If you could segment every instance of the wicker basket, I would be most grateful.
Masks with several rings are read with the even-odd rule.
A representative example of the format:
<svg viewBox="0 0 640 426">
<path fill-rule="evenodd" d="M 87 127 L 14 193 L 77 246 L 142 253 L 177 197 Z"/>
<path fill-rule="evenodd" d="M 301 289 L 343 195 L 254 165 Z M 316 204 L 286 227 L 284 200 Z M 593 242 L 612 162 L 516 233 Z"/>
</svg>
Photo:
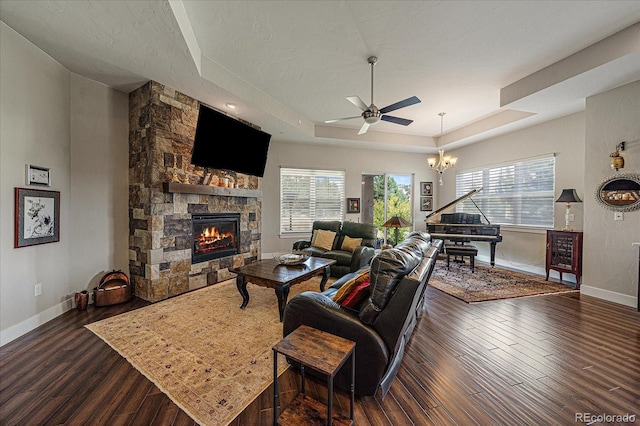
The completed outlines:
<svg viewBox="0 0 640 426">
<path fill-rule="evenodd" d="M 120 270 L 114 270 L 104 275 L 99 284 L 99 286 L 93 289 L 94 297 L 94 303 L 96 307 L 107 306 L 125 302 L 130 300 L 132 295 L 128 276 Z"/>
</svg>

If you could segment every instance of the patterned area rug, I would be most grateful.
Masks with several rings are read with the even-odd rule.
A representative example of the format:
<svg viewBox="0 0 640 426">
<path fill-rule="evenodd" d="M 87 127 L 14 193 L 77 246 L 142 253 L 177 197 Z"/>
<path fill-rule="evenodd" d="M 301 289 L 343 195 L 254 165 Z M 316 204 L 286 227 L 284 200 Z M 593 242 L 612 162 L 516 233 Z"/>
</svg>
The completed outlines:
<svg viewBox="0 0 640 426">
<path fill-rule="evenodd" d="M 472 273 L 468 263 L 462 264 L 451 261 L 450 271 L 446 269 L 446 261 L 439 260 L 429 281 L 429 285 L 466 302 L 470 303 L 537 295 L 570 292 L 576 291 L 573 287 L 545 280 L 541 277 L 476 263 L 475 268 L 475 273 Z"/>
<path fill-rule="evenodd" d="M 246 286 L 250 296 L 249 305 L 243 310 L 239 309 L 242 299 L 233 280 L 205 288 L 86 326 L 125 358 L 197 422 L 204 425 L 227 425 L 273 382 L 272 346 L 282 338 L 282 325 L 279 321 L 276 296 L 273 289 L 260 287 L 250 283 Z M 303 291 L 319 291 L 320 278 L 315 278 L 290 288 L 289 299 Z M 281 375 L 288 367 L 283 358 L 278 363 Z"/>
</svg>

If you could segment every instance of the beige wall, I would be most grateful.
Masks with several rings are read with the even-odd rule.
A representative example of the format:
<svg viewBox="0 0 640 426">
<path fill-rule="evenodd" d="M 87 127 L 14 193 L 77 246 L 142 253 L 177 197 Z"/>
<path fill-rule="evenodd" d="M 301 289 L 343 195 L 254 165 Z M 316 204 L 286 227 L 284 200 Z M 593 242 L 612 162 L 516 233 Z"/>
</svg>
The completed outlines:
<svg viewBox="0 0 640 426">
<path fill-rule="evenodd" d="M 449 201 L 455 199 L 455 173 L 497 164 L 549 154 L 555 154 L 556 162 L 556 173 L 555 192 L 558 197 L 563 188 L 575 188 L 579 196 L 585 199 L 583 182 L 584 170 L 583 160 L 584 156 L 584 113 L 577 113 L 497 137 L 450 152 L 458 158 L 457 170 L 446 171 L 439 205 L 443 205 Z M 500 228 L 504 240 L 496 246 L 496 264 L 541 274 L 545 273 L 546 230 L 529 230 L 504 226 Z M 576 216 L 572 226 L 576 230 L 583 230 L 583 203 L 572 204 L 572 212 Z M 554 228 L 560 229 L 564 227 L 565 204 L 554 204 Z M 477 243 L 480 260 L 488 261 L 489 256 L 488 244 Z M 573 280 L 574 276 L 565 274 L 563 278 Z M 557 273 L 551 271 L 551 277 L 557 278 Z"/>
<path fill-rule="evenodd" d="M 292 244 L 296 239 L 308 239 L 309 235 L 302 235 L 298 237 L 279 237 L 279 230 L 279 173 L 280 167 L 293 167 L 344 170 L 346 183 L 345 198 L 361 198 L 361 177 L 363 172 L 414 174 L 413 225 L 416 230 L 425 231 L 425 212 L 420 212 L 419 205 L 418 185 L 420 181 L 437 181 L 437 175 L 427 167 L 427 155 L 420 154 L 321 146 L 306 144 L 293 144 L 272 142 L 269 151 L 267 165 L 263 181 L 262 216 L 262 252 L 264 257 L 276 253 L 291 250 Z M 360 214 L 346 214 L 345 220 L 356 222 L 360 221 Z M 435 188 L 436 194 L 439 188 Z"/>
<path fill-rule="evenodd" d="M 93 275 L 113 267 L 125 268 L 127 264 L 128 191 L 127 96 L 94 82 L 73 74 L 3 23 L 0 23 L 0 207 L 0 346 L 71 308 L 71 299 L 75 292 L 90 287 Z M 25 187 L 25 163 L 51 168 L 52 189 L 61 193 L 60 242 L 13 249 L 14 220 L 14 187 Z M 35 283 L 42 283 L 42 296 L 34 296 Z"/>
<path fill-rule="evenodd" d="M 623 221 L 614 221 L 614 212 L 599 205 L 595 198 L 595 190 L 602 181 L 611 176 L 623 173 L 640 173 L 640 80 L 613 90 L 587 98 L 586 109 L 586 148 L 585 163 L 587 172 L 584 176 L 585 193 L 584 260 L 584 282 L 583 293 L 632 306 L 636 305 L 638 282 L 638 248 L 631 248 L 632 242 L 640 242 L 640 210 L 625 212 Z M 628 141 L 627 148 L 623 153 L 625 160 L 625 168 L 616 172 L 610 168 L 609 155 L 620 141 Z"/>
<path fill-rule="evenodd" d="M 72 204 L 71 219 L 73 226 L 71 237 L 72 257 L 70 271 L 72 289 L 91 289 L 99 284 L 100 278 L 110 269 L 120 269 L 128 274 L 128 237 L 129 233 L 128 200 L 128 95 L 72 73 L 71 82 L 71 180 L 70 196 Z"/>
</svg>

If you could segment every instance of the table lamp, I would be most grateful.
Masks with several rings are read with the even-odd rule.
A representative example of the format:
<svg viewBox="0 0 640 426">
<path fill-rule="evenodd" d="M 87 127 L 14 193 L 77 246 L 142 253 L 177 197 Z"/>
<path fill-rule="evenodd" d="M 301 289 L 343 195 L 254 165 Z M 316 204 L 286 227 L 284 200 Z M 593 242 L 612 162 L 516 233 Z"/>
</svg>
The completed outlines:
<svg viewBox="0 0 640 426">
<path fill-rule="evenodd" d="M 563 189 L 561 195 L 555 202 L 562 202 L 566 203 L 565 224 L 565 228 L 562 229 L 565 231 L 572 231 L 573 229 L 569 226 L 570 218 L 570 207 L 571 203 L 582 202 L 582 201 L 578 196 L 575 189 Z"/>
<path fill-rule="evenodd" d="M 412 225 L 412 224 L 401 217 L 396 215 L 391 218 L 383 224 L 384 227 L 391 228 L 395 228 L 395 244 L 397 244 L 399 236 L 399 228 L 408 227 Z"/>
</svg>

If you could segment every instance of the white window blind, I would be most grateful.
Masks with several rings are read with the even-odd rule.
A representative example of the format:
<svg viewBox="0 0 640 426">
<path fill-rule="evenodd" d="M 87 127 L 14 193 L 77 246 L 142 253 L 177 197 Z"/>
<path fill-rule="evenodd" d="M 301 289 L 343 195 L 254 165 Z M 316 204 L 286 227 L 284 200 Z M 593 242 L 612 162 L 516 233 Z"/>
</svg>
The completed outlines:
<svg viewBox="0 0 640 426">
<path fill-rule="evenodd" d="M 458 173 L 456 177 L 456 193 L 459 197 L 476 188 L 483 188 L 482 191 L 471 197 L 492 224 L 498 224 L 552 228 L 554 223 L 554 202 L 555 158 L 551 156 L 537 158 L 470 171 Z M 457 204 L 457 212 L 479 213 L 470 200 Z"/>
<path fill-rule="evenodd" d="M 280 168 L 280 204 L 281 208 L 280 229 L 281 234 L 291 233 L 310 232 L 314 220 L 344 220 L 345 192 L 344 188 L 345 176 L 344 171 L 319 170 L 284 168 Z"/>
</svg>

